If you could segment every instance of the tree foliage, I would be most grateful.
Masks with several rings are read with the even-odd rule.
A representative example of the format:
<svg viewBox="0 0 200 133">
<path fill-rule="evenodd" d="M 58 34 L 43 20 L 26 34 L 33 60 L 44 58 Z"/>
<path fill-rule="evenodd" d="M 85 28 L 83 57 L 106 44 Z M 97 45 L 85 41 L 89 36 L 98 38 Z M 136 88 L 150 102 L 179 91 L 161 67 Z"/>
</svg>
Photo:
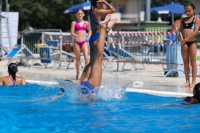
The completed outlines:
<svg viewBox="0 0 200 133">
<path fill-rule="evenodd" d="M 32 26 L 34 28 L 43 29 L 48 28 L 48 29 L 52 28 L 61 29 L 64 31 L 68 31 L 70 27 L 71 22 L 74 18 L 74 15 L 72 14 L 64 14 L 64 10 L 76 4 L 87 1 L 85 0 L 9 0 L 10 7 L 10 11 L 17 12 L 19 12 L 19 30 L 23 30 L 24 29 L 28 26 Z"/>
<path fill-rule="evenodd" d="M 63 14 L 64 10 L 74 5 L 82 2 L 86 2 L 88 0 L 9 0 L 10 7 L 10 11 L 17 12 L 19 12 L 19 30 L 23 30 L 24 29 L 28 26 L 32 26 L 34 28 L 42 28 L 40 29 L 51 28 L 61 29 L 64 31 L 68 31 L 70 28 L 71 21 L 75 19 L 74 14 Z M 172 0 L 151 0 L 151 7 L 163 6 L 164 5 L 171 3 Z M 193 2 L 193 0 L 173 0 L 174 3 L 178 3 L 184 5 L 184 4 Z M 112 0 L 106 0 L 111 4 Z M 5 1 L 3 0 L 2 0 L 4 5 Z M 3 8 L 4 10 L 5 8 L 5 4 Z M 86 20 L 87 18 L 87 14 L 85 18 Z"/>
<path fill-rule="evenodd" d="M 9 0 L 10 7 L 10 11 L 17 12 L 19 12 L 19 30 L 23 30 L 28 26 L 30 26 L 34 28 L 43 29 L 47 28 L 48 29 L 62 29 L 63 31 L 67 31 L 70 29 L 71 21 L 75 19 L 74 14 L 64 14 L 64 10 L 74 5 L 82 2 L 86 2 L 88 0 Z M 86 17 L 84 18 L 86 21 L 87 17 L 87 14 Z M 107 0 L 110 2 L 113 0 Z M 2 0 L 3 2 L 5 1 L 3 0 Z M 5 4 L 4 7 L 5 9 Z"/>
</svg>

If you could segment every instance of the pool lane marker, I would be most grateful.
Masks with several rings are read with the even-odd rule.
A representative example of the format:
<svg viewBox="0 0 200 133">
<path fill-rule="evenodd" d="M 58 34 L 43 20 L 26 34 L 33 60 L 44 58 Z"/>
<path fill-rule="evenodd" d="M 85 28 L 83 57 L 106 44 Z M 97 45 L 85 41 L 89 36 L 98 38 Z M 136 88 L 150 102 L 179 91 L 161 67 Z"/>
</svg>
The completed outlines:
<svg viewBox="0 0 200 133">
<path fill-rule="evenodd" d="M 132 92 L 141 93 L 155 95 L 160 96 L 164 96 L 177 97 L 181 97 L 192 96 L 192 94 L 186 93 L 173 92 L 163 91 L 150 90 L 146 89 L 140 89 L 128 88 L 127 87 L 126 92 Z M 27 83 L 31 83 L 42 84 L 53 84 L 51 85 L 56 84 L 54 85 L 58 84 L 58 82 L 46 81 L 29 80 L 26 80 Z"/>
</svg>

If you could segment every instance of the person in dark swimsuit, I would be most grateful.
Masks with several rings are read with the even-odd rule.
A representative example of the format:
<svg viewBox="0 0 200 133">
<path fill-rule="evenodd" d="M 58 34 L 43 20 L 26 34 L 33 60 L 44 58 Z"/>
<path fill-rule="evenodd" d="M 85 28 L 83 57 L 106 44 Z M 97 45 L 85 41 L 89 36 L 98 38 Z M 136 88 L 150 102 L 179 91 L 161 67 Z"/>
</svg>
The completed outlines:
<svg viewBox="0 0 200 133">
<path fill-rule="evenodd" d="M 75 62 L 76 70 L 76 79 L 79 79 L 80 77 L 80 58 L 81 50 L 83 53 L 85 62 L 85 66 L 88 65 L 89 61 L 88 55 L 89 51 L 88 44 L 86 42 L 86 31 L 88 31 L 88 39 L 89 39 L 92 33 L 91 28 L 90 30 L 90 25 L 88 21 L 84 21 L 83 18 L 85 14 L 84 13 L 83 9 L 77 9 L 76 13 L 77 21 L 73 21 L 71 25 L 71 34 L 74 38 L 74 47 L 73 45 L 75 56 L 76 54 L 76 64 Z"/>
<path fill-rule="evenodd" d="M 112 13 L 116 12 L 115 8 L 106 1 L 104 0 L 92 0 L 91 3 L 91 7 L 92 5 L 90 12 L 89 11 L 90 23 L 92 32 L 92 36 L 91 36 L 89 41 L 90 47 L 90 63 L 84 68 L 83 72 L 79 81 L 79 83 L 83 83 L 81 82 L 90 78 L 89 77 L 91 76 L 91 67 L 93 67 L 95 61 L 97 50 L 96 43 L 97 45 L 100 34 L 100 26 L 104 19 L 104 15 L 105 16 L 109 14 L 114 14 Z"/>
<path fill-rule="evenodd" d="M 184 88 L 184 87 L 188 87 L 191 89 L 193 89 L 196 83 L 197 66 L 196 63 L 196 53 L 197 49 L 196 42 L 196 38 L 195 38 L 198 33 L 199 29 L 199 18 L 198 18 L 194 16 L 195 12 L 195 6 L 192 4 L 188 4 L 186 5 L 185 6 L 185 10 L 187 17 L 187 18 L 182 19 L 180 25 L 181 29 L 180 30 L 180 41 L 182 45 L 181 52 L 184 64 L 184 69 L 186 81 L 181 87 Z M 190 85 L 189 74 L 190 70 L 189 69 L 190 63 L 192 67 L 192 81 Z"/>
<path fill-rule="evenodd" d="M 194 21 L 195 17 L 194 16 L 192 22 L 188 23 L 185 23 L 185 20 L 189 18 L 187 18 L 183 19 L 183 26 L 182 24 L 183 27 L 181 28 L 186 29 L 194 29 L 195 28 L 195 24 Z M 185 42 L 185 43 L 188 47 L 189 48 L 192 44 L 196 44 L 196 40 L 192 40 L 194 41 Z"/>
<path fill-rule="evenodd" d="M 194 88 L 193 92 L 193 96 L 190 97 L 190 96 L 184 98 L 183 100 L 190 103 L 195 104 L 200 103 L 200 83 L 197 83 Z"/>
<path fill-rule="evenodd" d="M 10 63 L 8 66 L 8 71 L 9 75 L 8 76 L 4 76 L 0 78 L 0 85 L 22 85 L 26 84 L 25 80 L 24 78 L 20 76 L 16 76 L 17 71 L 18 73 L 17 64 L 15 63 Z"/>
</svg>

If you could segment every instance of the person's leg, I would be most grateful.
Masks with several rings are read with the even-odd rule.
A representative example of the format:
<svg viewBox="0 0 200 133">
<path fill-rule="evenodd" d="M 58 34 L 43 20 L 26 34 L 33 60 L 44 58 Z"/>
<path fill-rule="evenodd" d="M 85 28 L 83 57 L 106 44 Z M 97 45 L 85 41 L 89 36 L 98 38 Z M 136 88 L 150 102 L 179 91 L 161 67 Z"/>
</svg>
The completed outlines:
<svg viewBox="0 0 200 133">
<path fill-rule="evenodd" d="M 90 63 L 84 68 L 83 72 L 79 81 L 80 83 L 84 81 L 88 81 L 89 78 L 91 74 L 91 67 L 94 63 L 94 61 L 96 57 L 96 53 L 95 49 L 96 51 L 96 46 L 98 42 L 100 34 L 99 32 L 94 34 L 93 34 L 90 39 L 90 46 L 91 44 L 90 49 Z M 110 19 L 111 15 L 110 14 L 106 16 L 105 20 L 100 22 L 100 26 L 101 25 L 105 24 L 106 25 Z"/>
<path fill-rule="evenodd" d="M 79 82 L 80 83 L 84 81 L 88 81 L 91 71 L 90 72 L 91 68 L 90 68 L 93 63 L 95 59 L 96 54 L 95 51 L 96 50 L 95 45 L 97 44 L 100 33 L 99 32 L 94 34 L 93 34 L 90 39 L 89 44 L 90 42 L 90 63 L 85 67 L 83 71 L 80 79 Z"/>
<path fill-rule="evenodd" d="M 85 41 L 85 44 L 83 44 L 82 48 L 81 48 L 84 56 L 85 62 L 85 67 L 88 65 L 89 61 L 88 55 L 88 51 L 89 51 L 87 43 Z"/>
<path fill-rule="evenodd" d="M 97 44 L 98 40 L 99 39 L 95 40 L 96 41 L 92 42 L 92 46 L 89 47 L 93 50 L 91 50 L 92 52 L 90 55 L 90 63 L 84 68 L 83 72 L 79 81 L 80 83 L 84 81 L 88 81 L 88 80 L 90 76 L 91 71 L 91 67 L 94 63 L 94 62 L 96 55 L 96 48 L 95 48 Z"/>
<path fill-rule="evenodd" d="M 189 50 L 189 55 L 192 68 L 192 81 L 190 87 L 192 89 L 193 89 L 196 83 L 197 68 L 196 59 L 197 46 L 195 42 L 194 44 L 190 45 Z"/>
<path fill-rule="evenodd" d="M 80 63 L 80 54 L 81 50 L 79 45 L 76 43 L 74 43 L 74 52 L 76 57 L 76 61 L 75 65 L 76 69 L 76 79 L 79 79 L 80 69 L 79 71 Z"/>
<path fill-rule="evenodd" d="M 80 78 L 80 82 L 79 80 L 80 84 L 83 80 L 84 81 L 88 80 L 91 72 L 91 70 L 90 72 L 91 68 L 88 68 L 92 66 L 90 65 L 94 63 L 91 63 L 87 66 L 85 66 L 84 70 Z M 99 33 L 95 33 L 90 39 L 91 42 L 92 40 L 92 44 L 90 41 L 90 44 L 95 45 L 97 45 L 98 40 L 99 36 Z M 109 13 L 105 18 L 104 21 L 99 22 L 100 25 L 107 24 L 108 21 L 110 20 L 111 16 Z M 94 59 L 93 58 L 96 58 L 94 57 L 95 55 L 95 54 L 93 50 L 91 50 L 92 49 L 94 49 L 93 46 L 90 46 L 90 51 L 91 52 L 90 55 L 90 63 L 92 59 L 93 61 Z"/>
<path fill-rule="evenodd" d="M 186 81 L 181 87 L 189 87 L 190 86 L 189 77 L 189 52 L 188 54 L 189 50 L 187 48 L 186 50 L 182 48 L 184 47 L 182 45 L 181 52 L 184 65 L 184 69 Z"/>
<path fill-rule="evenodd" d="M 90 47 L 90 61 L 88 65 L 86 66 L 85 67 L 82 73 L 80 78 L 79 83 L 82 83 L 84 81 L 88 81 L 90 74 L 91 70 L 91 66 L 93 63 L 93 61 L 95 57 L 95 51 L 93 50 L 95 50 L 93 45 L 94 43 L 94 42 L 90 42 L 90 45 L 92 43 L 92 45 Z"/>
<path fill-rule="evenodd" d="M 93 88 L 97 87 L 95 86 L 100 86 L 102 75 L 102 61 L 104 49 L 104 45 L 105 39 L 107 35 L 108 30 L 112 28 L 117 21 L 117 19 L 112 19 L 114 20 L 109 21 L 107 27 L 104 23 L 101 27 L 99 39 L 96 45 L 97 52 L 96 50 L 95 53 L 96 51 L 96 55 L 94 63 L 91 67 L 91 71 L 90 76 L 88 81 Z"/>
<path fill-rule="evenodd" d="M 82 83 L 84 81 L 88 81 L 90 75 L 91 69 L 91 63 L 89 63 L 84 69 L 79 81 L 79 83 Z"/>
</svg>

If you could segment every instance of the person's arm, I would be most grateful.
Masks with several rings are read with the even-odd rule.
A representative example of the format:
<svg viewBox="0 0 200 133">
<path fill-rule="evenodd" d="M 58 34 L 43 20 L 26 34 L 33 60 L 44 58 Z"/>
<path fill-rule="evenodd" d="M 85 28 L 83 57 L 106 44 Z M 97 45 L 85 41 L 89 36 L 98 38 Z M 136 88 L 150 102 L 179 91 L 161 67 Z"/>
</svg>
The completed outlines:
<svg viewBox="0 0 200 133">
<path fill-rule="evenodd" d="M 180 24 L 180 33 L 179 31 L 180 41 L 184 40 L 183 39 L 182 30 L 182 25 L 183 19 L 181 19 Z M 185 43 L 184 44 L 181 43 L 183 46 Z"/>
<path fill-rule="evenodd" d="M 90 24 L 87 20 L 86 24 L 87 22 L 87 26 L 88 36 L 88 40 L 89 40 L 92 34 L 92 30 L 91 29 Z"/>
<path fill-rule="evenodd" d="M 0 86 L 4 85 L 3 84 L 2 78 L 0 78 Z"/>
<path fill-rule="evenodd" d="M 187 37 L 181 40 L 181 44 L 185 44 L 185 42 L 187 42 L 194 38 L 195 38 L 199 31 L 199 18 L 195 18 L 195 28 L 193 33 L 192 33 Z"/>
<path fill-rule="evenodd" d="M 75 28 L 75 24 L 77 24 L 73 21 L 71 24 L 71 29 L 70 30 L 71 36 L 75 37 L 79 37 L 79 35 L 75 34 L 74 30 Z"/>
<path fill-rule="evenodd" d="M 173 25 L 170 32 L 173 33 L 177 31 L 177 30 L 180 31 L 180 21 L 182 20 L 176 20 Z"/>
<path fill-rule="evenodd" d="M 181 31 L 179 34 L 180 34 L 180 41 L 184 40 L 183 39 L 183 36 Z M 182 43 L 181 42 L 181 44 L 182 44 Z M 185 44 L 185 43 L 184 42 L 184 44 Z"/>
<path fill-rule="evenodd" d="M 105 0 L 102 1 L 104 1 L 104 5 L 105 4 L 109 7 L 107 8 L 113 12 L 111 13 L 115 13 L 116 11 L 116 9 L 109 3 Z"/>
<path fill-rule="evenodd" d="M 95 13 L 102 15 L 112 14 L 116 12 L 116 9 L 110 4 L 106 1 L 104 0 L 100 0 L 97 2 L 102 2 L 108 6 L 108 9 L 101 9 L 95 10 Z"/>
</svg>

